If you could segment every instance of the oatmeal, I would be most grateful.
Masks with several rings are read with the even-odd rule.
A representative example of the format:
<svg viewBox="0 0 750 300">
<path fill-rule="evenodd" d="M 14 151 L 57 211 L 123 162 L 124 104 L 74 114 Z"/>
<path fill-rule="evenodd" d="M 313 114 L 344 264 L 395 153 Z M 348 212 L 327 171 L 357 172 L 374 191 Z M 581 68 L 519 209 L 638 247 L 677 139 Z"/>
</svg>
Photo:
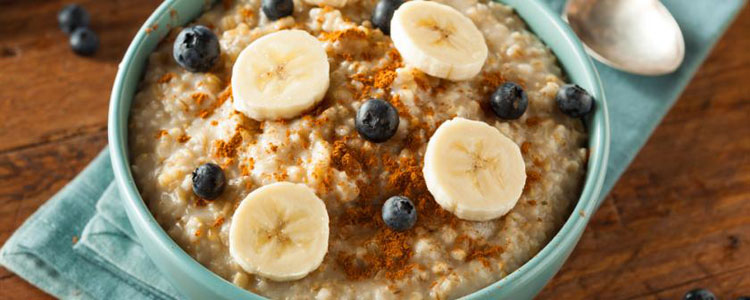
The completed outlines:
<svg viewBox="0 0 750 300">
<path fill-rule="evenodd" d="M 292 16 L 271 21 L 263 11 L 260 0 L 224 1 L 203 13 L 194 23 L 203 25 L 217 35 L 220 55 L 207 72 L 189 72 L 173 59 L 173 43 L 180 29 L 175 29 L 153 53 L 131 109 L 129 141 L 133 174 L 142 196 L 160 225 L 186 252 L 215 273 L 241 287 L 265 297 L 319 299 L 360 298 L 392 299 L 455 298 L 474 292 L 506 276 L 531 258 L 551 239 L 569 215 L 583 182 L 587 154 L 585 128 L 580 120 L 564 115 L 556 102 L 557 92 L 564 86 L 563 75 L 554 55 L 530 32 L 511 8 L 494 2 L 467 0 L 440 0 L 469 18 L 486 42 L 486 57 L 477 74 L 465 79 L 443 79 L 460 73 L 429 75 L 397 49 L 391 39 L 370 22 L 376 0 L 350 1 L 340 8 L 294 0 Z M 230 229 L 235 211 L 250 193 L 278 182 L 302 183 L 323 203 L 328 216 L 327 251 L 318 266 L 302 277 L 284 281 L 250 272 L 230 255 Z M 508 209 L 480 220 L 468 220 L 477 214 L 463 214 L 442 208 L 425 179 L 425 157 L 429 140 L 441 125 L 452 119 L 478 120 L 494 128 L 519 149 L 525 180 Z M 310 107 L 296 108 L 295 116 L 260 113 L 257 108 L 239 109 L 237 91 L 233 92 L 233 68 L 244 49 L 261 38 L 283 30 L 307 32 L 321 44 L 329 65 L 328 87 L 315 99 L 316 90 L 299 97 L 310 97 Z M 368 99 L 381 99 L 396 110 L 394 128 L 382 142 L 371 142 L 358 133 L 357 113 Z M 511 81 L 524 91 L 528 106 L 517 119 L 500 119 L 489 100 L 498 87 Z M 416 212 L 416 223 L 401 232 L 390 228 L 380 215 L 385 201 L 394 195 L 410 200 Z M 209 187 L 201 198 L 195 195 L 193 170 L 210 162 L 225 179 L 221 187 Z"/>
</svg>

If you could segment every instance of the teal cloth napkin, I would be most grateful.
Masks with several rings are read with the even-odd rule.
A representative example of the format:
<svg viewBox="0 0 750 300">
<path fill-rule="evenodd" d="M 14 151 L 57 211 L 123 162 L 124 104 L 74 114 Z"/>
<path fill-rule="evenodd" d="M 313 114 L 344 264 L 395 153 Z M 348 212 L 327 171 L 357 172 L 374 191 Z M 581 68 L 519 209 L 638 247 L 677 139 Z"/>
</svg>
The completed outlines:
<svg viewBox="0 0 750 300">
<path fill-rule="evenodd" d="M 142 248 L 125 215 L 113 177 L 108 150 L 105 149 L 81 174 L 37 210 L 12 236 L 0 250 L 0 264 L 51 295 L 68 299 L 181 299 L 177 292 L 155 268 Z M 602 197 L 607 194 L 687 84 L 712 47 L 744 4 L 746 0 L 663 0 L 665 4 L 677 20 L 683 32 L 687 49 L 684 63 L 674 74 L 656 77 L 645 77 L 623 73 L 596 62 L 607 95 L 611 120 L 611 152 Z M 565 0 L 545 0 L 560 12 Z"/>
</svg>

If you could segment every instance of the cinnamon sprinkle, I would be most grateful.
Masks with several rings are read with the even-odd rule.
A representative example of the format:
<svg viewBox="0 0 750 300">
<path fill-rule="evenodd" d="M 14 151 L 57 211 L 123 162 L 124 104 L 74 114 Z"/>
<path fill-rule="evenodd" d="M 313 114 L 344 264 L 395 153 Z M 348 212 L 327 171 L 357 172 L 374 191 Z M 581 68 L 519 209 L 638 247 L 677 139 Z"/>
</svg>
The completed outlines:
<svg viewBox="0 0 750 300">
<path fill-rule="evenodd" d="M 345 39 L 363 39 L 367 38 L 367 32 L 360 30 L 356 27 L 346 28 L 348 29 L 331 32 L 322 32 L 319 40 L 324 41 L 329 41 L 334 42 L 339 41 Z"/>
<path fill-rule="evenodd" d="M 466 261 L 479 260 L 485 267 L 489 268 L 491 266 L 489 260 L 490 257 L 496 257 L 500 254 L 505 250 L 500 246 L 495 245 L 491 245 L 479 240 L 474 239 L 464 234 L 459 236 L 458 236 L 454 242 L 454 245 L 465 245 L 469 249 L 467 252 Z"/>
<path fill-rule="evenodd" d="M 385 199 L 393 195 L 403 195 L 413 200 L 419 212 L 419 217 L 415 226 L 431 231 L 436 230 L 446 224 L 455 227 L 461 221 L 437 205 L 426 187 L 422 173 L 422 165 L 416 157 L 401 157 L 388 153 L 376 155 L 348 147 L 345 139 L 335 141 L 331 158 L 335 168 L 343 170 L 350 176 L 362 174 L 362 166 L 378 169 L 382 167 L 388 175 L 383 183 L 385 189 L 381 190 L 377 184 L 378 179 L 358 180 L 357 185 L 360 191 L 359 199 L 351 207 L 347 207 L 344 212 L 334 218 L 332 222 L 344 226 L 350 226 L 373 231 L 373 236 L 361 242 L 360 246 L 368 250 L 364 256 L 358 257 L 353 253 L 342 251 L 337 254 L 336 261 L 350 280 L 358 280 L 372 278 L 380 274 L 390 280 L 398 280 L 411 273 L 418 264 L 410 263 L 413 252 L 414 229 L 404 232 L 396 232 L 389 229 L 380 218 L 380 208 Z"/>
<path fill-rule="evenodd" d="M 350 77 L 352 80 L 360 82 L 364 87 L 360 90 L 355 93 L 355 99 L 363 99 L 370 96 L 372 89 L 388 89 L 396 78 L 396 74 L 395 70 L 403 66 L 403 63 L 400 54 L 395 49 L 391 49 L 386 55 L 388 61 L 380 67 L 373 69 L 372 74 L 362 73 L 355 74 Z"/>
<path fill-rule="evenodd" d="M 523 194 L 527 194 L 530 189 L 531 189 L 532 185 L 541 180 L 541 174 L 535 171 L 531 170 L 526 171 L 527 175 L 526 180 L 523 190 Z"/>
<path fill-rule="evenodd" d="M 155 138 L 158 139 L 164 136 L 167 136 L 168 134 L 169 133 L 165 130 L 160 130 L 155 134 Z"/>
<path fill-rule="evenodd" d="M 520 149 L 522 154 L 524 154 L 524 155 L 528 153 L 531 147 L 531 143 L 529 142 L 523 142 L 521 145 Z"/>
<path fill-rule="evenodd" d="M 231 85 L 227 85 L 227 87 L 221 92 L 217 98 L 211 105 L 209 108 L 199 111 L 198 117 L 205 119 L 207 118 L 228 99 L 232 97 Z"/>
<path fill-rule="evenodd" d="M 486 87 L 491 90 L 494 90 L 499 86 L 507 80 L 505 78 L 501 73 L 497 72 L 485 72 L 481 74 L 481 79 L 480 84 L 485 87 Z"/>
<path fill-rule="evenodd" d="M 399 115 L 406 118 L 410 117 L 410 115 L 408 109 L 403 103 L 400 99 L 400 95 L 396 94 L 391 97 L 389 101 L 396 109 Z"/>
<path fill-rule="evenodd" d="M 386 278 L 391 279 L 400 279 L 409 274 L 416 264 L 408 263 L 413 255 L 411 247 L 407 241 L 410 240 L 408 233 L 392 231 L 386 227 L 374 236 L 368 243 L 374 243 L 382 250 L 381 253 L 375 254 L 369 253 L 364 255 L 362 259 L 358 259 L 352 254 L 339 253 L 336 259 L 337 263 L 342 266 L 347 277 L 353 280 L 360 280 L 373 277 L 378 273 L 383 271 Z"/>
<path fill-rule="evenodd" d="M 233 3 L 233 0 L 222 0 L 222 5 L 224 10 L 226 10 L 230 9 Z"/>
<path fill-rule="evenodd" d="M 209 98 L 209 97 L 207 94 L 199 92 L 198 92 L 191 94 L 191 98 L 196 102 L 196 104 L 200 106 L 203 102 Z"/>
<path fill-rule="evenodd" d="M 526 121 L 526 125 L 531 127 L 536 126 L 540 123 L 541 123 L 542 119 L 538 117 L 528 117 Z"/>
<path fill-rule="evenodd" d="M 254 160 L 252 157 L 249 157 L 246 165 L 240 165 L 240 171 L 242 176 L 247 176 L 251 174 L 251 172 L 254 168 L 255 161 Z"/>
<path fill-rule="evenodd" d="M 221 217 L 221 216 L 217 218 L 212 225 L 212 227 L 217 227 L 221 226 L 224 222 L 225 221 L 224 217 Z"/>
<path fill-rule="evenodd" d="M 230 139 L 229 141 L 225 141 L 219 140 L 215 141 L 214 143 L 216 150 L 215 154 L 217 157 L 232 158 L 236 156 L 237 152 L 237 148 L 241 145 L 243 138 L 241 133 L 238 130 Z"/>
<path fill-rule="evenodd" d="M 160 77 L 157 81 L 157 83 L 166 83 L 168 82 L 176 76 L 174 73 L 168 72 L 170 73 L 166 73 Z"/>
<path fill-rule="evenodd" d="M 150 26 L 147 28 L 145 30 L 146 33 L 149 34 L 158 29 L 158 24 L 152 24 L 154 25 Z"/>
<path fill-rule="evenodd" d="M 419 88 L 422 90 L 426 90 L 430 88 L 430 85 L 428 81 L 429 80 L 426 75 L 417 69 L 413 69 L 411 74 L 412 74 L 413 79 L 417 86 Z"/>
<path fill-rule="evenodd" d="M 191 137 L 185 134 L 181 134 L 177 139 L 178 142 L 181 143 L 185 143 L 191 139 Z"/>
<path fill-rule="evenodd" d="M 358 156 L 360 154 L 351 150 L 346 145 L 346 139 L 338 140 L 333 143 L 333 149 L 331 157 L 331 161 L 333 162 L 333 166 L 338 169 L 344 171 L 347 175 L 354 176 L 360 171 L 361 167 Z"/>
<path fill-rule="evenodd" d="M 253 17 L 254 16 L 254 12 L 252 10 L 245 8 L 244 8 L 240 10 L 240 14 L 245 18 L 248 19 Z"/>
</svg>

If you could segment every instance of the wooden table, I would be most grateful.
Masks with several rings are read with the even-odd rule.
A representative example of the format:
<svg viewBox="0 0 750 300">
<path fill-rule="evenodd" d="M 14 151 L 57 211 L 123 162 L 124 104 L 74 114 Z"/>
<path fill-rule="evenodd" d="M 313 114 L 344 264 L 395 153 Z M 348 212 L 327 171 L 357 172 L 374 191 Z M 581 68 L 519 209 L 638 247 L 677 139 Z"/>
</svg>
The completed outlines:
<svg viewBox="0 0 750 300">
<path fill-rule="evenodd" d="M 561 271 L 540 295 L 540 299 L 598 298 L 603 299 L 659 298 L 678 299 L 688 290 L 697 287 L 708 287 L 723 299 L 733 299 L 740 295 L 750 295 L 750 8 L 746 7 L 715 49 L 681 97 L 593 218 L 580 243 Z M 101 37 L 101 48 L 94 58 L 81 58 L 70 52 L 65 35 L 57 29 L 55 16 L 63 1 L 0 1 L 0 87 L 0 243 L 4 243 L 23 221 L 87 165 L 106 144 L 107 111 L 110 90 L 119 60 L 136 31 L 160 1 L 80 1 L 93 15 L 93 27 Z M 49 298 L 46 294 L 0 267 L 0 299 Z"/>
</svg>

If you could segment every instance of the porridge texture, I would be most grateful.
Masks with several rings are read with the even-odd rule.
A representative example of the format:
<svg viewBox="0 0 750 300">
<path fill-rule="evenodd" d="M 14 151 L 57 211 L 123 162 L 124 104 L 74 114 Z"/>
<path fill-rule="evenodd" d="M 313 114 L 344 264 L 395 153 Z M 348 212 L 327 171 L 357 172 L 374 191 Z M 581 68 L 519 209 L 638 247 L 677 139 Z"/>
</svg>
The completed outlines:
<svg viewBox="0 0 750 300">
<path fill-rule="evenodd" d="M 580 120 L 563 115 L 555 105 L 555 95 L 564 83 L 555 56 L 530 32 L 511 8 L 494 2 L 470 0 L 439 0 L 469 17 L 484 36 L 489 54 L 479 74 L 468 80 L 451 81 L 430 76 L 404 62 L 388 36 L 373 27 L 369 20 L 376 2 L 372 0 L 351 0 L 343 7 L 318 6 L 295 0 L 293 16 L 271 21 L 262 13 L 260 0 L 224 1 L 207 9 L 194 23 L 206 26 L 218 35 L 221 53 L 219 60 L 208 73 L 190 73 L 179 67 L 172 58 L 172 43 L 180 28 L 176 28 L 152 54 L 132 107 L 129 127 L 132 168 L 139 190 L 158 222 L 183 249 L 211 271 L 241 287 L 270 298 L 338 299 L 342 298 L 403 299 L 456 298 L 473 292 L 506 276 L 531 258 L 550 240 L 568 216 L 581 190 L 587 157 L 585 128 Z M 455 117 L 484 121 L 520 146 L 527 173 L 524 191 L 514 208 L 501 218 L 481 222 L 461 220 L 442 208 L 433 199 L 422 176 L 423 160 L 428 140 L 440 124 Z M 330 234 L 327 252 L 320 267 L 300 280 L 279 282 L 247 273 L 230 257 L 228 241 L 232 214 L 246 195 L 260 187 L 281 181 L 301 183 L 311 188 L 324 203 L 330 219 Z M 232 109 L 231 68 L 243 48 L 264 35 L 284 29 L 302 29 L 323 43 L 330 65 L 330 85 L 323 100 L 300 116 L 284 120 L 258 122 Z M 364 141 L 355 130 L 355 113 L 365 100 L 375 97 L 384 99 L 397 108 L 400 121 L 395 135 L 383 144 Z M 488 97 L 499 85 L 510 80 L 524 87 L 529 99 L 527 111 L 518 120 L 500 120 L 489 109 Z M 226 189 L 219 198 L 209 201 L 195 197 L 191 188 L 191 172 L 203 163 L 217 163 L 227 176 Z M 404 195 L 413 201 L 419 215 L 415 227 L 399 233 L 388 228 L 380 217 L 382 202 L 394 195 Z"/>
</svg>

